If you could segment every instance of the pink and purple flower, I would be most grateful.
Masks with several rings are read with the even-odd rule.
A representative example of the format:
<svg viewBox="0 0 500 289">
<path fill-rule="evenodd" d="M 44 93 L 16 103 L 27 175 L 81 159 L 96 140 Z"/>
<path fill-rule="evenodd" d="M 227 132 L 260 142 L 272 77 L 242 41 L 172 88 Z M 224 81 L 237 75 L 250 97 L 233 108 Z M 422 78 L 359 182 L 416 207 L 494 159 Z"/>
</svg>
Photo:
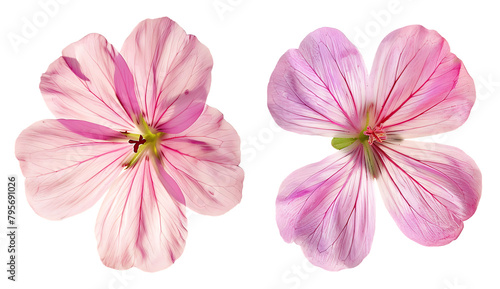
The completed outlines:
<svg viewBox="0 0 500 289">
<path fill-rule="evenodd" d="M 104 264 L 115 269 L 126 269 L 134 266 L 146 271 L 156 271 L 168 267 L 182 254 L 187 236 L 185 207 L 201 214 L 218 215 L 225 213 L 240 202 L 244 175 L 240 166 L 240 141 L 237 133 L 218 110 L 205 104 L 211 81 L 212 58 L 209 50 L 192 35 L 187 35 L 181 27 L 167 17 L 142 21 L 127 38 L 120 53 L 99 34 L 91 34 L 65 48 L 60 58 L 53 62 L 42 76 L 40 88 L 47 105 L 58 119 L 36 122 L 21 133 L 16 144 L 16 154 L 26 181 L 26 192 L 29 203 L 36 213 L 48 219 L 62 219 L 82 212 L 91 207 L 109 190 L 101 206 L 95 229 L 99 253 Z"/>
<path fill-rule="evenodd" d="M 473 160 L 459 149 L 445 145 L 404 140 L 408 138 L 428 136 L 453 130 L 465 122 L 475 101 L 474 85 L 461 60 L 451 53 L 447 41 L 436 32 L 420 26 L 408 26 L 392 32 L 381 42 L 369 76 L 358 49 L 339 31 L 332 28 L 321 28 L 308 35 L 297 49 L 288 50 L 280 59 L 271 77 L 268 88 L 268 107 L 275 121 L 284 129 L 297 133 L 332 137 L 332 147 L 340 150 L 321 161 L 301 168 L 289 175 L 281 185 L 277 199 L 277 222 L 283 239 L 301 246 L 306 257 L 315 265 L 334 271 L 357 266 L 368 254 L 373 240 L 375 224 L 375 205 L 372 179 L 376 179 L 386 207 L 399 227 L 406 236 L 422 245 L 435 246 L 445 245 L 457 238 L 463 229 L 463 222 L 472 216 L 477 208 L 481 193 L 481 173 Z"/>
</svg>

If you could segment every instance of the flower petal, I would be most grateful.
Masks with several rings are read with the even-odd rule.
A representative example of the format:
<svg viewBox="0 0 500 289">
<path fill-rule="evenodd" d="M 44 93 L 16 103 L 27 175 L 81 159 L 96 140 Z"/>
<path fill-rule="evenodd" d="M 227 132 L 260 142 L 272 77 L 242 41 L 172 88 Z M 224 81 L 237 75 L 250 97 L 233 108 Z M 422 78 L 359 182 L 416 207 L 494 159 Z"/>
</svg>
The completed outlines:
<svg viewBox="0 0 500 289">
<path fill-rule="evenodd" d="M 105 38 L 98 34 L 90 34 L 80 40 L 70 45 L 63 50 L 62 56 L 50 65 L 46 73 L 42 75 L 40 86 L 41 91 L 49 108 L 57 118 L 79 119 L 103 125 L 118 130 L 126 130 L 134 127 L 134 122 L 138 123 L 138 117 L 140 110 L 135 94 L 133 78 L 129 69 L 123 58 Z"/>
<path fill-rule="evenodd" d="M 452 130 L 460 126 L 467 119 L 475 99 L 475 90 L 473 81 L 467 72 L 461 60 L 451 53 L 448 42 L 435 31 L 429 30 L 417 25 L 402 28 L 390 33 L 382 42 L 377 52 L 370 77 L 371 94 L 376 95 L 375 110 L 377 115 L 369 122 L 373 127 L 379 124 L 383 124 L 388 135 L 394 135 L 398 138 L 407 138 L 431 135 Z"/>
<path fill-rule="evenodd" d="M 299 49 L 293 49 L 286 52 L 280 59 L 270 79 L 268 87 L 268 107 L 275 121 L 284 129 L 304 134 L 311 134 L 329 136 L 355 136 L 363 129 L 364 121 L 366 115 L 365 106 L 366 101 L 365 96 L 366 77 L 367 73 L 361 56 L 355 46 L 338 30 L 331 28 L 320 28 L 307 36 L 301 44 Z"/>
<path fill-rule="evenodd" d="M 37 214 L 48 219 L 60 219 L 80 213 L 94 205 L 101 196 L 108 190 L 110 185 L 118 175 L 126 158 L 132 151 L 124 136 L 105 127 L 83 121 L 73 120 L 44 120 L 33 124 L 21 133 L 16 142 L 16 156 L 20 162 L 21 170 L 26 178 L 25 185 L 28 202 Z"/>
<path fill-rule="evenodd" d="M 133 266 L 149 272 L 161 270 L 171 265 L 182 254 L 187 236 L 185 208 L 175 200 L 165 188 L 160 176 L 156 171 L 154 162 L 146 155 L 138 163 L 124 172 L 116 181 L 105 198 L 99 213 L 95 230 L 98 243 L 98 250 L 103 263 L 107 266 L 117 269 L 127 269 Z"/>
<path fill-rule="evenodd" d="M 464 221 L 473 215 L 477 207 L 481 192 L 481 173 L 473 160 L 462 151 L 453 147 L 431 143 L 404 141 L 398 144 L 387 142 L 373 146 L 379 160 L 380 176 L 379 184 L 386 206 L 400 228 L 407 237 L 423 245 L 432 246 L 444 245 L 456 239 L 462 230 Z"/>
<path fill-rule="evenodd" d="M 175 179 L 185 196 L 186 206 L 199 213 L 209 215 L 219 215 L 228 211 L 241 201 L 244 173 L 238 165 L 240 161 L 240 140 L 238 135 L 231 125 L 225 121 L 222 114 L 214 108 L 207 106 L 205 110 L 194 124 L 181 134 L 171 135 L 161 143 L 161 153 L 163 157 L 165 170 Z"/>
<path fill-rule="evenodd" d="M 167 191 L 171 196 L 173 198 L 180 204 L 185 206 L 186 204 L 184 196 L 180 188 L 173 178 L 165 171 L 161 162 L 159 159 L 156 159 L 156 167 L 155 165 L 156 172 L 163 185 Z"/>
<path fill-rule="evenodd" d="M 136 89 L 148 124 L 163 132 L 170 133 L 180 133 L 193 124 L 203 111 L 206 98 L 209 91 L 211 78 L 212 58 L 209 50 L 192 35 L 187 35 L 183 29 L 173 21 L 168 18 L 161 18 L 157 19 L 148 19 L 141 22 L 126 40 L 121 51 L 133 74 L 136 82 Z"/>
<path fill-rule="evenodd" d="M 285 179 L 281 186 L 277 201 L 277 222 L 283 239 L 288 242 L 295 242 L 301 246 L 307 258 L 315 265 L 334 271 L 357 266 L 369 253 L 373 239 L 375 223 L 375 208 L 372 184 L 372 178 L 366 167 L 363 146 L 357 144 L 351 149 L 342 150 L 331 156 L 317 163 L 306 166 L 294 172 Z"/>
</svg>

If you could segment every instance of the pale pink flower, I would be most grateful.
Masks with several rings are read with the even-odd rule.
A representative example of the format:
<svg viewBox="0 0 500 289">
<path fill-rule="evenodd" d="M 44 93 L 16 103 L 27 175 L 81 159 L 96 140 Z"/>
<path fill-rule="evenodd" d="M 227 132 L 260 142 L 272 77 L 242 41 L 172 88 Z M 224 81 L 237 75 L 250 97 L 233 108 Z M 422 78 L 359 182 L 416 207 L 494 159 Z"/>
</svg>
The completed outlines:
<svg viewBox="0 0 500 289">
<path fill-rule="evenodd" d="M 277 199 L 277 222 L 284 241 L 300 244 L 307 258 L 315 265 L 334 271 L 357 266 L 369 252 L 374 234 L 375 208 L 372 179 L 376 178 L 386 207 L 404 234 L 411 239 L 426 246 L 444 245 L 456 239 L 463 229 L 463 222 L 475 213 L 481 193 L 481 173 L 472 159 L 459 149 L 445 145 L 402 140 L 406 138 L 427 136 L 452 130 L 463 124 L 468 117 L 475 98 L 474 85 L 461 60 L 451 53 L 447 41 L 437 33 L 420 26 L 409 26 L 390 33 L 381 43 L 369 77 L 359 51 L 340 31 L 330 28 L 321 28 L 308 35 L 297 49 L 291 49 L 281 57 L 271 77 L 268 89 L 268 106 L 276 122 L 284 129 L 298 133 L 333 137 L 332 145 L 340 151 L 319 162 L 304 167 L 290 174 L 281 185 Z"/>
<path fill-rule="evenodd" d="M 39 121 L 22 132 L 16 142 L 16 154 L 26 179 L 26 192 L 29 203 L 37 214 L 49 219 L 61 219 L 75 215 L 91 207 L 109 190 L 101 206 L 95 229 L 99 253 L 104 264 L 115 269 L 126 269 L 134 266 L 146 271 L 155 271 L 168 267 L 182 254 L 187 236 L 185 206 L 203 215 L 222 215 L 240 202 L 244 172 L 238 165 L 240 161 L 240 141 L 236 132 L 219 111 L 205 104 L 211 81 L 212 58 L 209 50 L 192 35 L 187 35 L 181 27 L 168 18 L 142 21 L 127 38 L 120 53 L 99 34 L 91 34 L 65 48 L 61 57 L 51 64 L 41 79 L 40 89 L 48 106 L 58 119 Z"/>
</svg>

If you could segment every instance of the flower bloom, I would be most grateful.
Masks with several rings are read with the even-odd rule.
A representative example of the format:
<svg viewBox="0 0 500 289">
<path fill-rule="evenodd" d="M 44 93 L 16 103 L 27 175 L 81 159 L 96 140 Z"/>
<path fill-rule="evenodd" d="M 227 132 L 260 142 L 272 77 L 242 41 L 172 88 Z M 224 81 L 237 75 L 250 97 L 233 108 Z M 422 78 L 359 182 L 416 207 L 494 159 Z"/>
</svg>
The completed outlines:
<svg viewBox="0 0 500 289">
<path fill-rule="evenodd" d="M 481 173 L 472 159 L 459 149 L 439 144 L 402 140 L 407 138 L 427 136 L 452 130 L 463 124 L 468 117 L 475 98 L 474 85 L 461 60 L 451 53 L 447 41 L 437 33 L 420 26 L 408 26 L 390 33 L 379 46 L 369 77 L 359 51 L 340 31 L 330 28 L 321 28 L 309 34 L 302 42 L 299 49 L 291 49 L 281 57 L 270 79 L 268 90 L 268 107 L 275 121 L 284 129 L 298 133 L 333 137 L 332 145 L 340 151 L 320 161 L 297 170 L 288 176 L 281 185 L 277 199 L 277 222 L 283 239 L 301 246 L 306 257 L 315 265 L 334 271 L 357 266 L 369 252 L 374 235 L 375 215 L 374 193 L 371 179 L 376 178 L 386 207 L 404 234 L 411 239 L 425 246 L 440 246 L 455 240 L 463 229 L 463 222 L 475 213 L 481 193 Z"/>
<path fill-rule="evenodd" d="M 47 105 L 58 119 L 39 121 L 22 132 L 17 140 L 15 152 L 26 180 L 26 192 L 29 203 L 37 214 L 49 219 L 60 219 L 75 215 L 91 207 L 109 190 L 101 206 L 95 229 L 99 253 L 104 264 L 115 269 L 126 269 L 134 266 L 146 271 L 156 271 L 168 267 L 182 254 L 187 236 L 185 206 L 203 215 L 222 215 L 240 202 L 244 174 L 240 166 L 240 141 L 236 132 L 219 111 L 205 104 L 210 85 L 212 60 L 209 50 L 192 35 L 187 35 L 181 27 L 167 17 L 142 21 L 127 38 L 120 53 L 99 34 L 91 34 L 65 48 L 60 58 L 53 62 L 42 76 L 40 88 Z"/>
</svg>

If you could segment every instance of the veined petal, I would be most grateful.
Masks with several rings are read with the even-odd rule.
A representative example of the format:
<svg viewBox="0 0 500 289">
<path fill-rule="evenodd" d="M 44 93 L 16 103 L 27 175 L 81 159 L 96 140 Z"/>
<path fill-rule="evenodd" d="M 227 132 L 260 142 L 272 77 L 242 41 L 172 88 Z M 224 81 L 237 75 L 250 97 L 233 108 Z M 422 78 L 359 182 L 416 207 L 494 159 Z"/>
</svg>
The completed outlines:
<svg viewBox="0 0 500 289">
<path fill-rule="evenodd" d="M 21 133 L 16 142 L 16 156 L 20 162 L 21 169 L 26 179 L 25 185 L 28 202 L 37 214 L 48 219 L 60 219 L 80 213 L 95 204 L 108 189 L 119 173 L 125 160 L 131 152 L 130 146 L 123 135 L 105 127 L 83 121 L 73 120 L 44 120 L 33 124 Z"/>
<path fill-rule="evenodd" d="M 80 40 L 70 45 L 63 50 L 62 56 L 50 65 L 46 73 L 42 75 L 40 86 L 41 91 L 49 108 L 57 118 L 78 119 L 100 124 L 118 130 L 126 130 L 134 127 L 134 123 L 138 123 L 138 118 L 140 110 L 135 93 L 132 75 L 127 65 L 122 57 L 104 37 L 98 34 L 90 34 Z"/>
<path fill-rule="evenodd" d="M 155 158 L 156 165 L 155 168 L 157 172 L 158 177 L 167 191 L 171 196 L 173 198 L 181 205 L 186 205 L 185 198 L 180 188 L 173 178 L 165 171 L 161 162 L 158 158 Z"/>
<path fill-rule="evenodd" d="M 240 140 L 238 135 L 231 125 L 225 121 L 222 114 L 214 108 L 207 106 L 205 110 L 195 123 L 181 134 L 169 135 L 161 144 L 161 153 L 166 172 L 172 176 L 179 186 L 184 194 L 187 207 L 201 214 L 218 215 L 225 213 L 241 201 L 244 172 L 238 165 L 240 161 Z"/>
<path fill-rule="evenodd" d="M 383 124 L 388 137 L 407 138 L 431 135 L 441 133 L 455 129 L 465 122 L 475 100 L 475 90 L 473 81 L 467 72 L 461 60 L 451 53 L 448 42 L 435 31 L 428 30 L 421 26 L 409 26 L 397 30 L 389 34 L 382 42 L 378 49 L 370 76 L 370 93 L 375 95 L 375 117 L 369 121 L 371 125 Z"/>
<path fill-rule="evenodd" d="M 473 215 L 477 207 L 481 192 L 481 173 L 473 160 L 462 151 L 454 147 L 431 143 L 404 141 L 398 144 L 387 142 L 373 146 L 379 162 L 380 174 L 379 185 L 386 206 L 403 233 L 411 239 L 423 245 L 432 246 L 444 245 L 456 239 L 463 229 L 463 222 Z"/>
<path fill-rule="evenodd" d="M 366 166 L 366 162 L 362 146 L 358 144 L 351 149 L 342 150 L 331 156 L 317 163 L 306 166 L 294 172 L 285 179 L 281 186 L 277 201 L 277 222 L 283 239 L 288 242 L 295 242 L 301 246 L 307 258 L 315 265 L 334 271 L 357 266 L 369 253 L 373 239 L 375 223 L 375 208 L 372 184 L 372 178 Z"/>
<path fill-rule="evenodd" d="M 161 270 L 171 265 L 182 254 L 187 236 L 185 208 L 175 200 L 165 188 L 152 160 L 146 155 L 138 163 L 123 173 L 112 186 L 105 198 L 98 216 L 95 230 L 98 243 L 98 250 L 103 263 L 107 266 L 117 269 L 127 269 L 134 266 L 149 272 Z"/>
<path fill-rule="evenodd" d="M 136 82 L 136 89 L 147 123 L 159 130 L 166 133 L 180 133 L 193 124 L 203 111 L 211 80 L 212 58 L 209 50 L 192 35 L 187 35 L 183 29 L 173 21 L 168 18 L 147 19 L 140 23 L 126 40 L 121 51 L 133 74 Z"/>
<path fill-rule="evenodd" d="M 268 107 L 275 121 L 284 129 L 299 133 L 341 137 L 356 136 L 363 128 L 365 124 L 366 111 L 365 104 L 366 69 L 361 56 L 355 46 L 338 30 L 331 28 L 320 28 L 307 36 L 301 44 L 299 49 L 293 49 L 286 52 L 280 59 L 270 79 L 268 87 Z"/>
</svg>

